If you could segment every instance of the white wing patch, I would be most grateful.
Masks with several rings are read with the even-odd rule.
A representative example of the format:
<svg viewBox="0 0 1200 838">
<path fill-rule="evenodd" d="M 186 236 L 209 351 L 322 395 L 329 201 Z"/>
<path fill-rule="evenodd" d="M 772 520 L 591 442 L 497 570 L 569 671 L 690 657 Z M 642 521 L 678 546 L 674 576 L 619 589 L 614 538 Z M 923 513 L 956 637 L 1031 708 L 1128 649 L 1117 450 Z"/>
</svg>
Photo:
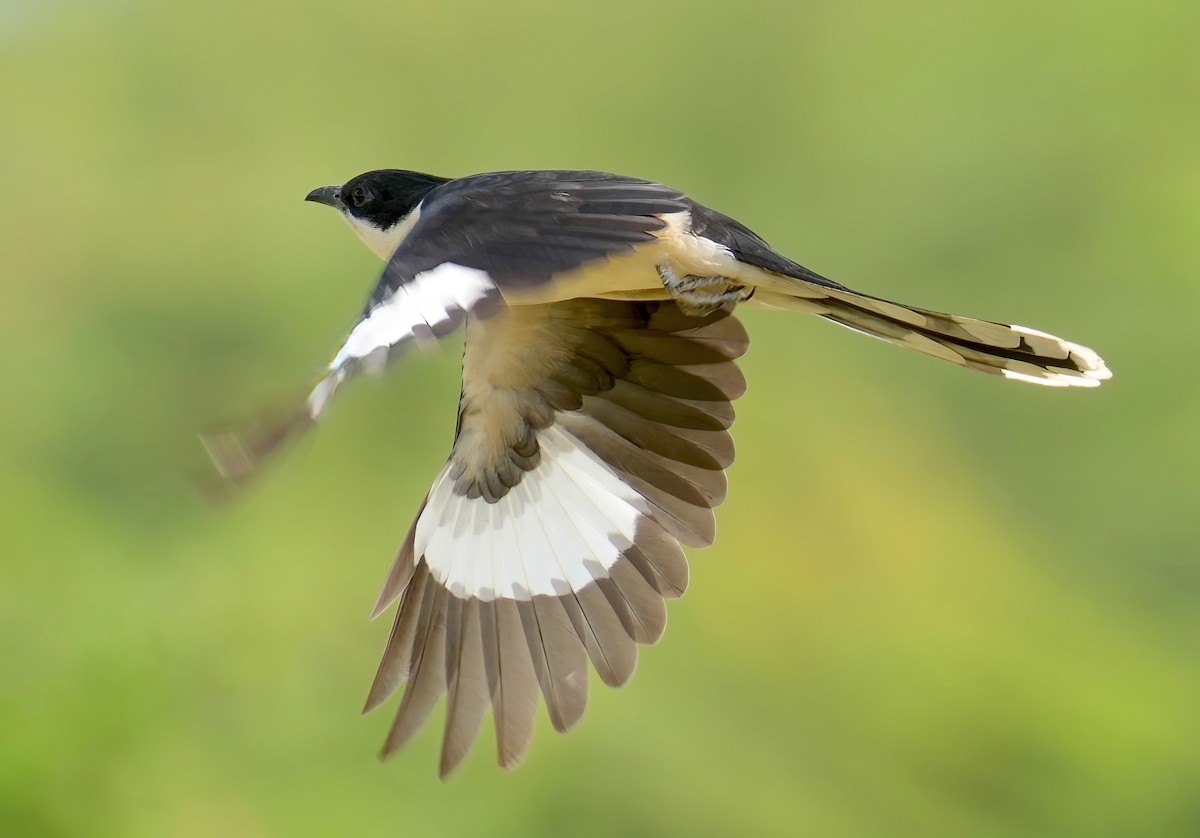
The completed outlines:
<svg viewBox="0 0 1200 838">
<path fill-rule="evenodd" d="M 496 288 L 487 272 L 451 263 L 445 263 L 435 268 L 416 275 L 412 281 L 400 285 L 393 293 L 374 308 L 355 327 L 329 366 L 331 370 L 339 370 L 347 361 L 365 358 L 373 352 L 390 347 L 407 339 L 433 337 L 437 327 L 450 321 L 455 312 L 466 312 Z"/>
<path fill-rule="evenodd" d="M 537 433 L 541 454 L 540 463 L 496 503 L 456 495 L 446 468 L 437 479 L 415 529 L 415 556 L 424 557 L 434 578 L 456 596 L 489 601 L 498 598 L 525 600 L 541 595 L 559 596 L 584 589 L 598 578 L 604 578 L 626 549 L 633 545 L 639 520 L 648 515 L 649 504 L 572 435 L 555 425 Z"/>
</svg>

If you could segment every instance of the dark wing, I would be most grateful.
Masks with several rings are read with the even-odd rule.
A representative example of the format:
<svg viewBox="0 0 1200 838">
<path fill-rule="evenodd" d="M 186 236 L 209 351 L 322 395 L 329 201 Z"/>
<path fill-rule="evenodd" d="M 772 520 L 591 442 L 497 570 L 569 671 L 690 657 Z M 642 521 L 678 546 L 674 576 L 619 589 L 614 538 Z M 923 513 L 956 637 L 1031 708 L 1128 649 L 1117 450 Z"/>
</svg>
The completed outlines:
<svg viewBox="0 0 1200 838">
<path fill-rule="evenodd" d="M 442 695 L 449 695 L 440 772 L 447 774 L 465 757 L 488 707 L 493 707 L 499 760 L 506 768 L 516 764 L 528 747 L 540 692 L 554 727 L 563 732 L 578 722 L 586 702 L 589 658 L 604 683 L 617 686 L 632 676 L 638 643 L 655 643 L 665 625 L 664 599 L 682 594 L 689 573 L 680 545 L 705 546 L 714 538 L 714 507 L 725 498 L 725 469 L 733 460 L 731 402 L 743 393 L 744 381 L 734 362 L 747 348 L 747 335 L 727 307 L 700 318 L 684 316 L 673 302 L 571 301 L 509 308 L 489 320 L 469 319 L 459 431 L 451 456 L 427 497 L 381 592 L 376 613 L 400 598 L 395 623 L 367 703 L 370 710 L 408 681 L 384 753 L 391 753 L 410 741 Z"/>
<path fill-rule="evenodd" d="M 429 192 L 419 207 L 417 221 L 390 258 L 357 323 L 329 366 L 329 370 L 300 409 L 264 422 L 254 429 L 223 432 L 205 436 L 204 442 L 222 475 L 237 483 L 254 475 L 265 459 L 317 420 L 339 385 L 362 365 L 380 366 L 390 353 L 416 339 L 439 339 L 459 327 L 470 312 L 483 318 L 502 307 L 506 291 L 527 291 L 552 282 L 556 276 L 648 243 L 665 225 L 658 215 L 686 210 L 689 205 L 681 193 L 652 182 L 592 171 L 518 171 L 483 174 L 454 180 Z"/>
<path fill-rule="evenodd" d="M 687 210 L 691 203 L 679 192 L 657 183 L 600 172 L 547 170 L 489 173 L 454 180 L 432 191 L 423 202 L 419 221 L 388 264 L 368 306 L 368 310 L 423 273 L 448 262 L 487 272 L 500 289 L 528 289 L 593 260 L 603 259 L 652 240 L 665 225 L 657 216 Z"/>
<path fill-rule="evenodd" d="M 598 172 L 576 171 L 520 171 L 483 174 L 452 181 L 432 191 L 420 205 L 418 219 L 389 261 L 352 334 L 331 365 L 335 369 L 417 337 L 440 337 L 460 325 L 468 311 L 485 316 L 502 304 L 505 292 L 527 292 L 586 264 L 611 257 L 656 239 L 654 234 L 666 226 L 658 216 L 687 209 L 687 202 L 680 193 L 655 183 Z"/>
<path fill-rule="evenodd" d="M 590 262 L 602 260 L 655 240 L 654 233 L 666 227 L 659 215 L 685 210 L 689 204 L 680 193 L 658 184 L 599 172 L 575 171 L 520 171 L 477 175 L 453 181 L 430 192 L 418 207 L 418 220 L 391 257 L 355 328 L 330 364 L 330 373 L 309 398 L 309 414 L 316 420 L 337 385 L 365 359 L 382 359 L 388 351 L 415 338 L 440 338 L 458 327 L 469 313 L 485 318 L 502 306 L 507 292 L 526 292 Z"/>
</svg>

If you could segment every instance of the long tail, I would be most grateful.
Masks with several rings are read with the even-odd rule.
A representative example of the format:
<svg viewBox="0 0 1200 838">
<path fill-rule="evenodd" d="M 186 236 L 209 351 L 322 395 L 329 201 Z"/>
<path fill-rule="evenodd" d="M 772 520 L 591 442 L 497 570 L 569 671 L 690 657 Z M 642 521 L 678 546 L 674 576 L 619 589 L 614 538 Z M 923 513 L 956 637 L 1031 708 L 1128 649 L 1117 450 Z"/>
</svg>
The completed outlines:
<svg viewBox="0 0 1200 838">
<path fill-rule="evenodd" d="M 1030 328 L 941 313 L 894 303 L 843 289 L 802 281 L 790 280 L 787 293 L 758 287 L 752 299 L 762 305 L 811 313 L 867 335 L 975 370 L 1042 385 L 1095 387 L 1111 377 L 1111 372 L 1097 353 L 1088 348 Z"/>
</svg>

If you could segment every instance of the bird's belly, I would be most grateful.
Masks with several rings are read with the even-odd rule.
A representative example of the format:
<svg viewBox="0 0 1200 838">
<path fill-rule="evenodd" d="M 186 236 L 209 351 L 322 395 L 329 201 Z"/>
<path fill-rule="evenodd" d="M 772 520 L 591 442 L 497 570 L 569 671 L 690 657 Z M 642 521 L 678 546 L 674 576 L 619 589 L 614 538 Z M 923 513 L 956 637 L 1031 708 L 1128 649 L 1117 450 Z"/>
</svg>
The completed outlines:
<svg viewBox="0 0 1200 838">
<path fill-rule="evenodd" d="M 656 241 L 630 252 L 590 263 L 561 275 L 550 282 L 535 288 L 504 290 L 505 301 L 510 305 L 529 305 L 585 298 L 632 300 L 669 299 L 670 295 L 663 285 L 656 267 L 668 258 L 667 243 Z"/>
<path fill-rule="evenodd" d="M 559 276 L 550 282 L 534 288 L 503 290 L 508 305 L 528 305 L 584 298 L 594 298 L 637 301 L 672 299 L 674 295 L 665 287 L 659 271 L 661 265 L 679 276 L 721 277 L 744 284 L 761 284 L 767 272 L 742 264 L 722 245 L 691 232 L 689 213 L 677 213 L 660 217 L 667 223 L 653 241 L 640 245 L 632 251 L 589 263 Z"/>
</svg>

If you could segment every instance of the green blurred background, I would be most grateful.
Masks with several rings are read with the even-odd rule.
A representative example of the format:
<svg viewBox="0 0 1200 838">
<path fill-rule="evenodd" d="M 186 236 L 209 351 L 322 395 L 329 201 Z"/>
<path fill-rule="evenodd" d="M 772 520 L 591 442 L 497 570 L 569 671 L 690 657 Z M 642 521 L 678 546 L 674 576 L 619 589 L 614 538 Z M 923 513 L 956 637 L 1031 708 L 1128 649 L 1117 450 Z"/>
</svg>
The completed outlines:
<svg viewBox="0 0 1200 838">
<path fill-rule="evenodd" d="M 0 345 L 7 364 L 0 415 L 3 681 L 0 697 L 0 835 L 46 835 L 1200 835 L 1200 549 L 1197 230 L 1200 225 L 1200 4 L 1177 2 L 780 2 L 494 3 L 1 0 Z M 1032 325 L 1098 348 L 1117 374 L 1101 391 L 1053 391 L 973 375 L 808 318 L 750 309 L 749 393 L 739 404 L 738 457 L 716 547 L 692 555 L 693 585 L 628 688 L 609 691 L 595 680 L 585 722 L 562 738 L 541 717 L 529 759 L 513 774 L 495 768 L 489 721 L 467 766 L 445 785 L 435 780 L 440 714 L 409 751 L 381 766 L 375 758 L 389 714 L 357 715 L 389 625 L 365 620 L 386 568 L 449 445 L 458 388 L 458 347 L 422 356 L 344 393 L 324 431 L 242 498 L 216 509 L 197 500 L 188 481 L 206 465 L 194 431 L 301 393 L 351 324 L 379 266 L 330 211 L 301 203 L 307 190 L 380 166 L 459 174 L 502 168 L 595 167 L 663 180 L 746 222 L 802 263 L 864 291 L 929 307 Z"/>
</svg>

